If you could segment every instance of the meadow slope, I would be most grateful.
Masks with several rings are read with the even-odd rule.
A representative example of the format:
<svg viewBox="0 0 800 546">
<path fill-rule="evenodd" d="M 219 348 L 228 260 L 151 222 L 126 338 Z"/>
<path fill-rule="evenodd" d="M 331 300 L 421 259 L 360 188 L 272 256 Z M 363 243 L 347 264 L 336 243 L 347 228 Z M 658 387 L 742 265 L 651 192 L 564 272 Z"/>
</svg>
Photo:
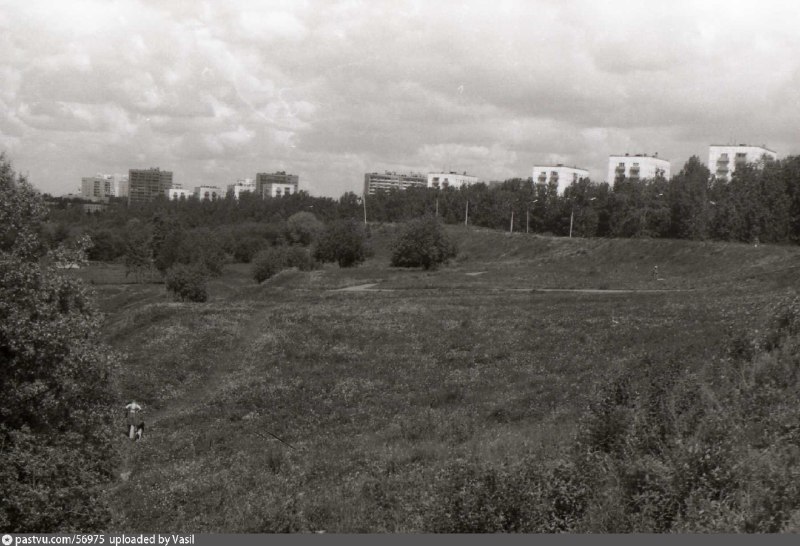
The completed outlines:
<svg viewBox="0 0 800 546">
<path fill-rule="evenodd" d="M 310 273 L 287 271 L 259 286 L 249 280 L 246 267 L 232 265 L 210 286 L 210 300 L 203 304 L 171 302 L 160 285 L 96 284 L 106 319 L 106 339 L 127 358 L 117 380 L 123 397 L 139 399 L 147 407 L 147 440 L 133 445 L 119 436 L 120 478 L 112 493 L 118 529 L 204 532 L 309 531 L 347 532 L 416 531 L 431 529 L 429 515 L 440 503 L 438 488 L 455 461 L 487 466 L 551 465 L 573 441 L 587 408 L 611 379 L 650 360 L 680 362 L 688 372 L 724 355 L 734 337 L 762 326 L 775 301 L 793 288 L 800 252 L 796 247 L 656 240 L 572 240 L 451 227 L 460 255 L 450 266 L 431 272 L 388 268 L 387 244 L 394 227 L 373 228 L 375 256 L 359 268 L 345 270 L 330 266 Z M 599 293 L 531 292 L 535 288 L 657 289 L 661 292 Z M 335 289 L 367 283 L 386 291 L 342 292 Z M 659 267 L 659 280 L 651 275 L 654 264 Z"/>
</svg>

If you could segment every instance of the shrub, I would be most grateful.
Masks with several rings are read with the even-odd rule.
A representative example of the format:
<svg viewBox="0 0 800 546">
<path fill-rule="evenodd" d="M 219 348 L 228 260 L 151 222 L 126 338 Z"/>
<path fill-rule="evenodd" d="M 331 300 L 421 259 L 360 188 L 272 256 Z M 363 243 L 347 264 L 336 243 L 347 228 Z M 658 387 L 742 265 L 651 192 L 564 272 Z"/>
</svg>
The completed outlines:
<svg viewBox="0 0 800 546">
<path fill-rule="evenodd" d="M 312 256 L 308 249 L 298 246 L 292 246 L 285 249 L 286 267 L 295 267 L 301 271 L 310 271 L 316 269 L 317 263 Z"/>
<path fill-rule="evenodd" d="M 427 531 L 450 533 L 529 532 L 538 531 L 544 520 L 541 485 L 541 478 L 532 471 L 532 466 L 524 463 L 511 468 L 506 465 L 488 467 L 476 461 L 457 460 L 439 472 L 435 478 L 434 502 L 425 516 L 424 526 Z"/>
<path fill-rule="evenodd" d="M 198 302 L 203 302 L 207 300 L 206 273 L 201 265 L 197 264 L 188 265 L 182 264 L 176 264 L 167 271 L 166 282 L 166 287 L 168 291 L 172 292 L 176 300 Z"/>
<path fill-rule="evenodd" d="M 299 244 L 305 246 L 309 245 L 316 240 L 319 235 L 324 229 L 324 224 L 316 218 L 314 214 L 306 211 L 302 211 L 296 213 L 289 217 L 286 223 L 286 239 L 292 244 Z"/>
<path fill-rule="evenodd" d="M 252 263 L 252 271 L 253 277 L 256 282 L 260 283 L 272 277 L 279 272 L 287 267 L 287 255 L 286 250 L 282 247 L 270 247 L 257 253 L 253 258 Z"/>
<path fill-rule="evenodd" d="M 456 256 L 457 252 L 456 246 L 445 234 L 442 226 L 436 218 L 428 216 L 407 222 L 403 227 L 393 246 L 391 264 L 398 267 L 422 267 L 426 269 L 434 269 L 443 263 Z"/>
<path fill-rule="evenodd" d="M 233 243 L 232 250 L 232 255 L 237 262 L 244 263 L 251 263 L 252 260 L 256 253 L 265 248 L 268 243 L 263 237 L 253 236 L 252 235 L 239 238 Z"/>
<path fill-rule="evenodd" d="M 366 259 L 368 252 L 367 237 L 362 225 L 354 220 L 340 220 L 330 224 L 320 237 L 314 252 L 315 259 L 321 262 L 337 262 L 340 267 L 350 267 L 361 263 Z"/>
</svg>

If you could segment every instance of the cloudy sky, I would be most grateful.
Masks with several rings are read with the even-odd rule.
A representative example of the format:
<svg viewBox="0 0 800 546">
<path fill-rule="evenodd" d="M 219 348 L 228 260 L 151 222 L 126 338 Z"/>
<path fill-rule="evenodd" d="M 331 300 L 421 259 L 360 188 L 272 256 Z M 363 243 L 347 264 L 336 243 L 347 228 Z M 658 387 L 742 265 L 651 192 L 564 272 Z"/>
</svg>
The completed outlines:
<svg viewBox="0 0 800 546">
<path fill-rule="evenodd" d="M 464 170 L 487 181 L 530 176 L 533 164 L 567 163 L 589 169 L 594 180 L 604 180 L 608 154 L 657 152 L 671 161 L 675 173 L 693 153 L 707 161 L 708 143 L 761 143 L 783 155 L 800 153 L 800 7 L 795 2 L 689 1 L 392 1 L 126 0 L 0 0 L 0 150 L 43 191 L 59 194 L 77 190 L 82 176 L 156 166 L 173 171 L 175 180 L 190 188 L 200 183 L 222 185 L 265 171 L 285 170 L 300 175 L 301 188 L 313 194 L 335 196 L 362 188 L 364 172 L 391 170 Z"/>
</svg>

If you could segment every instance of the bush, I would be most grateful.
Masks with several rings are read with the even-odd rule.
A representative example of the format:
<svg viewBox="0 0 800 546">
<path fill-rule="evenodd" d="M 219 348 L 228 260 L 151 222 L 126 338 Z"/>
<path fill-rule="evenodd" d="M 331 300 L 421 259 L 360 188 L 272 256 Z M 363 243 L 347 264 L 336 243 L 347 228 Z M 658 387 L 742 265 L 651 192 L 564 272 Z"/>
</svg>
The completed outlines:
<svg viewBox="0 0 800 546">
<path fill-rule="evenodd" d="M 252 263 L 253 264 L 252 271 L 253 277 L 256 282 L 260 283 L 272 277 L 279 272 L 287 267 L 287 253 L 283 247 L 270 247 L 257 253 L 253 258 Z"/>
<path fill-rule="evenodd" d="M 315 259 L 321 262 L 337 262 L 340 267 L 350 267 L 363 262 L 368 254 L 367 237 L 362 225 L 354 220 L 339 220 L 330 224 L 320 237 L 314 252 Z"/>
<path fill-rule="evenodd" d="M 216 235 L 207 229 L 198 229 L 186 234 L 182 241 L 178 252 L 177 261 L 184 264 L 202 264 L 207 274 L 214 276 L 219 276 L 222 272 L 226 257 L 223 248 Z"/>
<path fill-rule="evenodd" d="M 442 226 L 436 218 L 428 216 L 410 221 L 405 224 L 393 246 L 391 264 L 397 267 L 422 267 L 427 270 L 432 269 L 456 256 L 457 252 L 456 246 L 445 234 Z"/>
<path fill-rule="evenodd" d="M 305 248 L 299 246 L 285 247 L 285 253 L 286 267 L 295 267 L 301 271 L 310 271 L 317 268 L 317 263 L 313 258 L 310 252 Z"/>
<path fill-rule="evenodd" d="M 203 267 L 198 264 L 187 265 L 183 264 L 176 264 L 167 271 L 166 282 L 166 286 L 167 290 L 173 293 L 176 300 L 196 302 L 203 302 L 207 300 L 206 273 Z"/>
<path fill-rule="evenodd" d="M 267 241 L 262 237 L 254 236 L 250 236 L 245 236 L 238 239 L 233 243 L 232 250 L 232 254 L 235 260 L 240 263 L 251 263 L 254 255 L 267 246 Z"/>
<path fill-rule="evenodd" d="M 286 239 L 292 244 L 299 244 L 305 246 L 309 245 L 316 240 L 319 235 L 324 229 L 324 224 L 318 220 L 314 214 L 305 211 L 301 211 L 290 216 L 286 223 Z"/>
</svg>

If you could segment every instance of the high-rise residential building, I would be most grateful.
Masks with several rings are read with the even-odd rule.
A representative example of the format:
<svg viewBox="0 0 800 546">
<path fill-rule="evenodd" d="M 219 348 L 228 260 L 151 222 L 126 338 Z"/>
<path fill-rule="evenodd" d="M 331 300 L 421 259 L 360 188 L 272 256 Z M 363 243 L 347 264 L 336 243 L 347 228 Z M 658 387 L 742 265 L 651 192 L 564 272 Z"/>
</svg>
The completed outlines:
<svg viewBox="0 0 800 546">
<path fill-rule="evenodd" d="M 264 197 L 275 197 L 297 193 L 299 185 L 299 175 L 288 174 L 284 171 L 278 171 L 274 173 L 257 173 L 256 178 L 256 193 Z"/>
<path fill-rule="evenodd" d="M 554 166 L 540 165 L 533 167 L 532 178 L 534 184 L 544 184 L 548 185 L 552 183 L 557 185 L 558 190 L 558 194 L 563 194 L 565 189 L 573 183 L 589 177 L 589 171 L 575 167 L 567 167 L 562 164 L 558 164 Z"/>
<path fill-rule="evenodd" d="M 364 194 L 374 194 L 379 191 L 387 191 L 392 189 L 403 190 L 413 187 L 427 187 L 428 183 L 428 177 L 420 173 L 400 173 L 387 171 L 383 173 L 366 173 L 364 177 Z"/>
<path fill-rule="evenodd" d="M 651 156 L 644 154 L 640 154 L 632 155 L 627 154 L 623 155 L 613 155 L 609 157 L 607 182 L 612 185 L 619 179 L 623 177 L 634 181 L 658 178 L 662 177 L 666 179 L 670 178 L 670 164 L 668 160 L 659 158 L 657 154 Z"/>
<path fill-rule="evenodd" d="M 241 193 L 251 193 L 256 191 L 256 185 L 255 181 L 251 178 L 246 178 L 242 179 L 238 179 L 235 184 L 231 184 L 227 186 L 227 190 L 229 193 L 233 193 L 234 198 L 238 200 Z"/>
<path fill-rule="evenodd" d="M 474 176 L 468 175 L 465 172 L 461 174 L 454 172 L 435 172 L 427 174 L 427 187 L 440 189 L 449 188 L 459 188 L 466 185 L 470 185 L 478 182 L 478 178 Z"/>
<path fill-rule="evenodd" d="M 129 204 L 134 204 L 145 203 L 151 201 L 160 195 L 165 195 L 167 190 L 172 188 L 173 173 L 170 171 L 163 171 L 158 168 L 151 168 L 149 169 L 130 169 L 128 178 L 129 188 L 128 200 Z"/>
<path fill-rule="evenodd" d="M 99 173 L 92 177 L 83 177 L 81 181 L 81 196 L 87 199 L 95 200 L 108 200 L 109 197 L 127 197 L 128 193 L 127 185 L 128 177 L 124 175 L 116 174 L 105 174 Z"/>
<path fill-rule="evenodd" d="M 94 201 L 107 200 L 109 196 L 115 195 L 114 190 L 113 175 L 102 174 L 98 174 L 92 177 L 83 177 L 81 180 L 81 196 L 86 199 L 89 199 Z"/>
<path fill-rule="evenodd" d="M 708 167 L 711 173 L 716 179 L 726 181 L 730 180 L 737 167 L 749 163 L 756 163 L 773 160 L 777 159 L 777 153 L 762 146 L 755 146 L 744 144 L 737 145 L 709 145 L 709 158 Z"/>
<path fill-rule="evenodd" d="M 126 175 L 115 174 L 113 177 L 113 187 L 114 195 L 119 198 L 128 197 L 129 192 L 128 189 L 128 176 Z"/>
</svg>

